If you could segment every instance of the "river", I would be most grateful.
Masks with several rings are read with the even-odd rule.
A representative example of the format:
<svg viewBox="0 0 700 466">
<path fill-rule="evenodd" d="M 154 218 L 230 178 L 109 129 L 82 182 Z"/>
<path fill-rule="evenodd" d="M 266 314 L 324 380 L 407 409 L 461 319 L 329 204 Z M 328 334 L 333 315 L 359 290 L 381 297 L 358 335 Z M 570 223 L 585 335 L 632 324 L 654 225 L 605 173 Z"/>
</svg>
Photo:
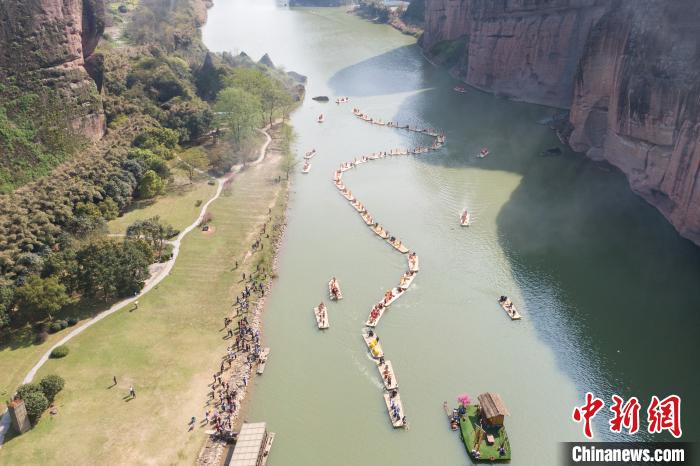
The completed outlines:
<svg viewBox="0 0 700 466">
<path fill-rule="evenodd" d="M 386 26 L 369 23 L 338 9 L 289 9 L 270 0 L 216 0 L 203 33 L 206 45 L 214 51 L 246 52 L 255 59 L 268 52 L 275 63 L 308 76 L 307 99 L 291 119 L 297 133 L 297 153 L 317 148 L 310 175 L 296 175 L 291 189 L 287 232 L 281 253 L 279 274 L 266 309 L 264 340 L 273 349 L 265 374 L 256 379 L 247 420 L 265 420 L 277 435 L 268 465 L 457 465 L 470 463 L 463 446 L 448 426 L 442 406 L 444 400 L 455 406 L 458 393 L 499 392 L 511 412 L 506 422 L 516 465 L 557 464 L 558 441 L 582 439 L 581 427 L 571 421 L 571 411 L 589 390 L 609 403 L 611 393 L 640 397 L 644 411 L 651 395 L 681 394 L 684 413 L 697 412 L 700 383 L 696 359 L 700 354 L 700 249 L 679 237 L 661 215 L 632 193 L 620 172 L 564 149 L 562 155 L 543 157 L 542 150 L 561 145 L 549 129 L 536 122 L 555 113 L 554 109 L 507 101 L 473 90 L 461 95 L 450 90 L 457 83 L 444 71 L 425 62 L 414 40 Z M 378 118 L 445 129 L 448 144 L 437 153 L 375 161 L 345 174 L 345 183 L 377 219 L 419 254 L 422 268 L 412 287 L 384 316 L 377 331 L 396 372 L 410 428 L 407 432 L 390 428 L 376 366 L 369 360 L 360 332 L 372 304 L 397 283 L 406 259 L 374 236 L 331 183 L 332 171 L 342 162 L 370 152 L 427 143 L 424 137 L 362 122 L 351 115 L 353 105 Z M 316 327 L 311 308 L 327 297 L 326 281 L 334 274 L 339 280 L 346 299 L 329 305 L 330 329 L 322 333 Z M 524 317 L 512 323 L 495 301 L 500 294 L 511 295 Z M 350 95 L 350 105 L 322 104 L 309 99 L 315 95 Z M 699 420 L 684 416 L 685 437 L 698 438 Z M 460 229 L 457 216 L 465 206 L 473 213 L 473 226 Z M 610 438 L 603 416 L 598 416 L 596 439 Z M 492 152 L 485 160 L 474 157 L 482 145 Z M 321 111 L 327 116 L 324 125 L 314 121 Z"/>
</svg>

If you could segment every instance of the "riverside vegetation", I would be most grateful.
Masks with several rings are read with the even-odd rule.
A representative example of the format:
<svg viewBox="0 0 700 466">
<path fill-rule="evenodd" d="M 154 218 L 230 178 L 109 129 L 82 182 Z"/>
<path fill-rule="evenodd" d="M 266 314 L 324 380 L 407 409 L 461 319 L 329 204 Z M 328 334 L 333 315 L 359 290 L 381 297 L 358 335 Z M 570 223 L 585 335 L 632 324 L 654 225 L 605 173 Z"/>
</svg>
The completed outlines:
<svg viewBox="0 0 700 466">
<path fill-rule="evenodd" d="M 31 80 L 22 85 L 17 76 L 0 75 L 0 151 L 11 155 L 0 162 L 0 208 L 0 349 L 15 349 L 46 341 L 51 333 L 58 332 L 116 300 L 139 292 L 149 275 L 149 264 L 169 259 L 167 240 L 179 232 L 157 216 L 132 222 L 122 238 L 108 235 L 108 222 L 169 192 L 177 176 L 185 172 L 190 182 L 202 174 L 223 175 L 258 143 L 256 128 L 288 114 L 303 92 L 303 77 L 276 69 L 268 57 L 256 63 L 246 55 L 210 54 L 200 40 L 202 2 L 195 0 L 176 1 L 146 0 L 126 4 L 132 9 L 121 13 L 110 4 L 111 15 L 120 15 L 121 30 L 118 40 L 105 33 L 92 58 L 95 78 L 109 129 L 104 138 L 92 145 L 71 128 L 71 106 L 61 106 L 62 94 Z M 10 396 L 19 381 L 14 377 L 3 384 L 4 394 Z M 215 144 L 215 150 L 200 150 L 201 143 Z"/>
</svg>

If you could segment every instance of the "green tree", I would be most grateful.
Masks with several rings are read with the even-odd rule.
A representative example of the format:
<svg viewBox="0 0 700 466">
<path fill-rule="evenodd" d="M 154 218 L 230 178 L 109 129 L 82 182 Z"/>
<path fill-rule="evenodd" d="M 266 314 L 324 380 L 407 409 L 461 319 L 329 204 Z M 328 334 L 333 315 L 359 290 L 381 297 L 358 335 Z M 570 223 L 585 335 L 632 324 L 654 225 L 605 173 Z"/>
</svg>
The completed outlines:
<svg viewBox="0 0 700 466">
<path fill-rule="evenodd" d="M 53 401 L 56 395 L 64 388 L 65 382 L 63 378 L 59 376 L 54 374 L 50 374 L 42 378 L 39 384 L 44 395 L 49 401 Z"/>
<path fill-rule="evenodd" d="M 58 278 L 53 276 L 42 278 L 38 276 L 32 276 L 26 281 L 24 285 L 18 288 L 16 292 L 17 298 L 20 305 L 20 311 L 31 320 L 39 320 L 46 317 L 51 318 L 52 314 L 56 312 L 71 301 L 70 297 L 67 295 L 65 286 L 59 282 Z"/>
<path fill-rule="evenodd" d="M 24 401 L 27 414 L 32 425 L 36 425 L 42 414 L 49 407 L 49 402 L 45 395 L 40 391 L 33 391 L 25 394 L 21 399 Z"/>
<path fill-rule="evenodd" d="M 233 135 L 234 141 L 237 145 L 248 136 L 250 135 L 259 122 L 261 103 L 257 96 L 239 88 L 230 87 L 220 91 L 215 109 L 219 115 L 221 120 L 226 124 Z"/>
<path fill-rule="evenodd" d="M 291 107 L 292 98 L 286 90 L 282 87 L 280 83 L 268 80 L 262 89 L 261 94 L 261 102 L 263 111 L 267 119 L 267 123 L 271 125 L 276 114 L 283 111 L 283 109 Z"/>
<path fill-rule="evenodd" d="M 149 199 L 163 192 L 165 184 L 155 171 L 151 170 L 147 170 L 144 174 L 139 184 L 139 196 L 143 199 Z"/>
<path fill-rule="evenodd" d="M 209 167 L 209 160 L 207 155 L 204 150 L 199 147 L 194 147 L 187 150 L 180 155 L 180 167 L 187 172 L 190 183 L 192 183 L 195 172 L 203 172 Z"/>
<path fill-rule="evenodd" d="M 144 220 L 137 220 L 128 227 L 126 233 L 128 239 L 143 239 L 150 243 L 158 258 L 162 255 L 164 241 L 178 233 L 171 225 L 161 222 L 159 216 L 155 216 Z"/>
<path fill-rule="evenodd" d="M 81 291 L 88 296 L 100 296 L 105 300 L 114 297 L 130 296 L 142 289 L 149 275 L 148 266 L 153 262 L 153 254 L 151 246 L 145 241 L 138 239 L 129 239 L 120 243 L 112 240 L 105 240 L 89 243 L 77 252 L 76 257 L 79 267 L 77 280 Z"/>
</svg>

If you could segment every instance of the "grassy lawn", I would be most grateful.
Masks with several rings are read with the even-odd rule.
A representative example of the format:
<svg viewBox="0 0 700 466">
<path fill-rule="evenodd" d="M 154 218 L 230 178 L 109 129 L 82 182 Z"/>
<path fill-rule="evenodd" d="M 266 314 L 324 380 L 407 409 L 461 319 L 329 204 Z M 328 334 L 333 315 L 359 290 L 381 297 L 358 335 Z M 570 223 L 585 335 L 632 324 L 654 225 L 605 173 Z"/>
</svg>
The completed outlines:
<svg viewBox="0 0 700 466">
<path fill-rule="evenodd" d="M 49 361 L 39 372 L 38 378 L 55 372 L 66 379 L 66 386 L 57 399 L 58 414 L 52 417 L 47 413 L 33 430 L 24 435 L 8 439 L 0 455 L 2 464 L 192 464 L 206 436 L 200 428 L 188 433 L 189 417 L 202 418 L 211 375 L 217 368 L 226 346 L 221 330 L 223 317 L 229 314 L 232 301 L 240 290 L 241 273 L 253 268 L 258 259 L 256 254 L 237 270 L 231 268 L 235 260 L 241 262 L 262 224 L 269 219 L 268 208 L 273 206 L 272 216 L 279 219 L 283 214 L 285 185 L 273 182 L 280 173 L 280 157 L 275 155 L 235 176 L 232 184 L 212 206 L 214 233 L 194 231 L 184 239 L 180 256 L 170 275 L 156 288 L 141 299 L 138 310 L 123 309 L 98 323 L 68 343 L 71 351 L 67 358 Z M 206 192 L 191 196 L 189 201 L 160 199 L 148 213 L 134 213 L 134 218 L 159 214 L 178 228 L 191 221 L 196 212 L 181 215 L 177 210 L 190 208 L 196 198 L 207 199 Z M 125 398 L 132 383 L 136 391 L 136 399 L 129 401 Z M 117 377 L 118 385 L 110 388 L 113 375 Z M 167 201 L 167 207 L 158 206 Z"/>
<path fill-rule="evenodd" d="M 167 194 L 160 196 L 153 200 L 136 202 L 134 207 L 120 217 L 108 223 L 109 234 L 125 234 L 126 230 L 134 221 L 151 217 L 158 215 L 164 221 L 172 225 L 175 229 L 180 230 L 192 223 L 201 210 L 201 206 L 197 206 L 197 201 L 202 201 L 202 204 L 212 197 L 216 190 L 216 185 L 208 185 L 206 177 L 200 176 L 191 184 L 180 176 L 176 176 L 176 181 L 169 188 Z"/>
<path fill-rule="evenodd" d="M 489 461 L 490 457 L 498 461 L 506 461 L 511 459 L 511 452 L 505 428 L 491 428 L 486 431 L 494 436 L 494 443 L 490 446 L 486 441 L 485 434 L 482 433 L 482 438 L 480 442 L 479 449 L 481 456 L 479 461 Z M 476 433 L 475 428 L 481 430 L 479 426 L 479 416 L 475 405 L 468 405 L 466 415 L 460 419 L 460 429 L 464 443 L 468 453 L 470 453 L 476 442 Z M 497 450 L 505 441 L 505 455 L 501 456 Z"/>
</svg>

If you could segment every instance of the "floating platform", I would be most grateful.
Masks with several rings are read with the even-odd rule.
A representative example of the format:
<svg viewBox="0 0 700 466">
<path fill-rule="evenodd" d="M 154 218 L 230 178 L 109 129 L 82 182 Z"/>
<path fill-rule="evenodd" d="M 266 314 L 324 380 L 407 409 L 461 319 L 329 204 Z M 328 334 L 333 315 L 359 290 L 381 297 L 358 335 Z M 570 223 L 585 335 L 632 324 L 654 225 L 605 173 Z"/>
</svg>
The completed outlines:
<svg viewBox="0 0 700 466">
<path fill-rule="evenodd" d="M 511 450 L 507 433 L 504 427 L 487 427 L 485 431 L 479 422 L 478 405 L 467 405 L 465 415 L 461 416 L 459 423 L 461 437 L 468 454 L 474 462 L 498 462 L 511 460 Z M 503 446 L 503 452 L 498 451 Z M 479 452 L 477 455 L 472 452 Z M 477 436 L 477 432 L 482 433 Z"/>
<path fill-rule="evenodd" d="M 260 352 L 259 356 L 257 370 L 257 374 L 258 374 L 262 375 L 265 369 L 267 360 L 270 353 L 270 347 L 266 347 Z"/>
<path fill-rule="evenodd" d="M 329 295 L 329 299 L 332 300 L 338 300 L 343 299 L 342 291 L 341 290 L 338 282 L 336 278 L 335 283 L 335 284 L 338 290 L 337 296 L 333 294 L 332 289 L 333 279 L 331 279 L 328 283 Z"/>
<path fill-rule="evenodd" d="M 499 305 L 503 308 L 511 319 L 512 320 L 520 320 L 522 317 L 510 299 L 505 299 L 507 300 L 503 301 L 498 300 Z"/>
<path fill-rule="evenodd" d="M 377 366 L 385 388 L 388 390 L 393 390 L 398 388 L 398 382 L 392 366 L 391 361 L 385 360 L 384 364 L 378 364 Z M 386 375 L 389 377 L 385 377 L 385 368 L 386 370 Z M 389 384 L 389 380 L 391 381 Z"/>
<path fill-rule="evenodd" d="M 325 306 L 322 315 L 319 310 L 319 306 L 314 308 L 314 313 L 317 323 L 319 329 L 325 329 L 329 328 L 328 310 Z"/>
<path fill-rule="evenodd" d="M 371 355 L 374 359 L 378 359 L 384 356 L 384 354 L 376 334 L 370 337 L 368 331 L 364 330 L 362 333 L 363 338 L 368 348 Z"/>
<path fill-rule="evenodd" d="M 401 400 L 400 396 L 397 392 L 393 399 L 389 393 L 385 393 L 384 396 L 385 403 L 389 414 L 390 420 L 394 428 L 399 428 L 406 427 L 406 423 L 404 420 L 405 414 Z M 394 416 L 392 406 L 392 402 L 398 409 L 398 418 Z"/>
</svg>

